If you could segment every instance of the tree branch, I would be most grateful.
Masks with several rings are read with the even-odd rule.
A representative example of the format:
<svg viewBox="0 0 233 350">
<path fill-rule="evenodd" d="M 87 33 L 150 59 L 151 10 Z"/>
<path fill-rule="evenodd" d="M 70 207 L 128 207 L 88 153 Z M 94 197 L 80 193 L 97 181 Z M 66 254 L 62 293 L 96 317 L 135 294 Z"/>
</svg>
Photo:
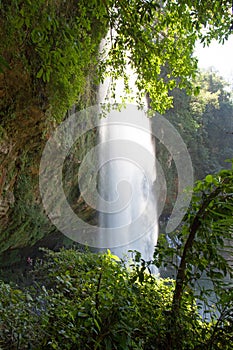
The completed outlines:
<svg viewBox="0 0 233 350">
<path fill-rule="evenodd" d="M 173 295 L 172 310 L 172 314 L 174 315 L 179 312 L 180 304 L 182 298 L 182 294 L 185 280 L 186 276 L 187 256 L 192 249 L 196 234 L 201 225 L 202 221 L 206 214 L 206 210 L 213 199 L 217 197 L 222 190 L 223 182 L 220 186 L 216 187 L 214 191 L 209 194 L 204 200 L 200 208 L 196 214 L 190 226 L 189 231 L 189 235 L 185 244 L 178 271 L 176 279 L 175 290 Z M 225 182 L 227 181 L 222 181 Z"/>
</svg>

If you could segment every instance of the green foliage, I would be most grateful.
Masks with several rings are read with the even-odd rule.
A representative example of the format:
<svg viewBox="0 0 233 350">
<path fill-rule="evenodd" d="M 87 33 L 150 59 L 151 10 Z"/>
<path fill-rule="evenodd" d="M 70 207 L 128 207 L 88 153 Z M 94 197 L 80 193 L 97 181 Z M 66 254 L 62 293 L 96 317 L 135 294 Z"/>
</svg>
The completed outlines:
<svg viewBox="0 0 233 350">
<path fill-rule="evenodd" d="M 173 234 L 173 245 L 169 244 L 165 237 L 161 236 L 155 252 L 155 262 L 158 267 L 171 264 L 177 269 L 176 286 L 173 299 L 173 306 L 176 311 L 181 306 L 183 291 L 196 287 L 196 282 L 202 277 L 209 279 L 212 283 L 214 288 L 217 311 L 221 313 L 225 309 L 226 305 L 224 300 L 225 288 L 229 288 L 229 280 L 233 277 L 232 263 L 231 259 L 233 246 L 232 237 L 233 219 L 232 215 L 233 209 L 233 170 L 223 170 L 215 175 L 207 175 L 203 181 L 198 181 L 194 190 L 191 206 L 187 213 L 181 229 Z M 209 295 L 209 291 L 201 287 L 201 293 L 196 295 L 201 299 L 208 303 Z M 178 264 L 174 258 L 180 256 Z"/>
<path fill-rule="evenodd" d="M 127 62 L 137 76 L 136 84 L 139 89 L 138 97 L 140 102 L 143 95 L 149 91 L 151 99 L 151 107 L 163 113 L 171 104 L 172 100 L 168 93 L 176 87 L 191 89 L 191 79 L 195 74 L 197 62 L 193 55 L 196 38 L 202 39 L 207 45 L 213 38 L 223 41 L 229 36 L 231 23 L 231 15 L 229 11 L 232 1 L 221 2 L 217 1 L 205 2 L 183 0 L 178 2 L 174 0 L 166 3 L 136 0 L 124 2 L 116 0 L 98 1 L 50 1 L 40 0 L 35 2 L 16 0 L 9 3 L 1 2 L 0 7 L 2 21 L 1 25 L 3 36 L 0 46 L 2 52 L 0 64 L 5 66 L 7 61 L 12 69 L 18 61 L 22 64 L 26 72 L 31 76 L 35 94 L 42 93 L 50 106 L 52 115 L 62 118 L 66 110 L 75 102 L 80 101 L 80 97 L 84 97 L 87 91 L 86 79 L 90 75 L 93 83 L 104 79 L 105 74 L 109 74 L 114 78 L 124 78 L 126 91 L 129 89 L 128 82 Z M 104 53 L 98 58 L 98 52 L 100 41 L 105 35 L 110 28 L 110 38 Z"/>
<path fill-rule="evenodd" d="M 135 0 L 125 3 L 118 1 L 112 1 L 109 12 L 111 32 L 110 47 L 107 60 L 103 64 L 103 70 L 109 71 L 112 76 L 125 78 L 126 90 L 128 87 L 127 62 L 137 75 L 136 84 L 139 90 L 139 99 L 148 91 L 151 99 L 151 108 L 163 113 L 172 103 L 172 98 L 168 93 L 176 87 L 192 90 L 190 78 L 194 77 L 197 66 L 197 60 L 192 56 L 196 39 L 200 38 L 204 43 L 208 43 L 214 38 L 224 40 L 230 34 L 231 16 L 229 10 L 231 6 L 231 1 L 224 1 L 224 5 L 218 1 L 205 2 L 201 4 L 197 1 L 170 1 L 162 4 L 156 1 L 141 1 Z"/>
<path fill-rule="evenodd" d="M 203 314 L 203 319 L 212 320 L 212 324 L 207 322 L 208 326 L 204 332 L 207 336 L 205 346 L 199 344 L 197 349 L 230 349 L 233 336 L 233 325 L 232 312 L 233 308 L 232 287 L 233 268 L 232 264 L 233 242 L 233 219 L 232 215 L 233 209 L 233 169 L 229 170 L 223 170 L 214 175 L 207 175 L 205 179 L 196 183 L 190 207 L 180 228 L 171 234 L 169 238 L 161 234 L 154 255 L 154 262 L 158 268 L 172 267 L 176 274 L 172 305 L 168 324 L 173 330 L 182 328 L 182 322 L 180 316 L 187 305 L 184 299 L 185 293 L 189 294 L 190 301 L 196 299 Z M 172 331 L 167 337 L 167 341 L 173 344 L 177 338 L 177 333 Z"/>
<path fill-rule="evenodd" d="M 0 345 L 1 349 L 27 349 L 34 332 L 33 328 L 34 328 L 33 320 L 32 305 L 33 300 L 30 294 L 26 292 L 26 293 L 16 288 L 13 288 L 9 285 L 1 282 L 0 287 L 1 302 L 0 303 Z M 13 318 L 14 322 L 12 323 Z"/>
<path fill-rule="evenodd" d="M 169 311 L 171 306 L 174 287 L 171 280 L 158 279 L 144 271 L 144 276 L 140 283 L 140 275 L 138 271 L 140 256 L 135 257 L 130 270 L 114 256 L 110 252 L 103 254 L 80 253 L 74 250 L 63 250 L 57 253 L 49 252 L 46 260 L 39 261 L 33 273 L 35 284 L 34 289 L 21 291 L 12 286 L 1 284 L 0 293 L 1 298 L 0 313 L 0 345 L 2 349 L 25 349 L 29 347 L 37 349 L 119 349 L 123 350 L 170 349 L 166 341 L 167 335 L 172 331 L 177 332 L 178 342 L 173 344 L 171 349 L 181 349 L 196 349 L 198 344 L 203 346 L 208 337 L 208 325 L 202 323 L 196 311 L 196 307 L 188 294 L 184 294 L 184 305 L 182 316 L 182 329 L 177 330 L 168 328 Z"/>
<path fill-rule="evenodd" d="M 175 89 L 172 93 L 174 101 L 174 107 L 167 111 L 165 116 L 179 132 L 187 147 L 191 158 L 194 171 L 194 175 L 196 180 L 204 178 L 208 173 L 215 173 L 230 166 L 225 161 L 225 159 L 232 158 L 233 150 L 232 144 L 233 116 L 232 91 L 230 91 L 228 83 L 221 78 L 218 74 L 212 71 L 199 72 L 195 80 L 197 86 L 199 86 L 199 93 L 197 96 L 193 95 L 187 95 L 185 90 Z M 172 160 L 171 155 L 158 139 L 156 146 L 156 157 L 163 166 L 164 172 L 166 179 L 168 194 L 164 213 L 168 215 L 175 202 L 177 194 L 177 173 L 175 165 Z M 152 120 L 152 129 L 153 127 L 153 118 Z"/>
<path fill-rule="evenodd" d="M 58 118 L 63 118 L 66 111 L 75 102 L 80 101 L 80 97 L 86 92 L 87 83 L 86 80 L 88 75 L 93 74 L 92 79 L 94 80 L 94 70 L 97 63 L 96 58 L 100 41 L 106 31 L 106 10 L 104 5 L 100 2 L 70 1 L 66 2 L 60 1 L 50 1 L 40 0 L 35 2 L 16 0 L 9 3 L 0 3 L 0 9 L 3 20 L 2 26 L 5 33 L 5 40 L 1 40 L 1 50 L 11 63 L 12 69 L 17 62 L 22 62 L 24 66 L 24 70 L 28 72 L 32 78 L 32 84 L 34 85 L 35 93 L 39 95 L 43 94 L 47 98 L 51 111 L 52 115 Z"/>
</svg>

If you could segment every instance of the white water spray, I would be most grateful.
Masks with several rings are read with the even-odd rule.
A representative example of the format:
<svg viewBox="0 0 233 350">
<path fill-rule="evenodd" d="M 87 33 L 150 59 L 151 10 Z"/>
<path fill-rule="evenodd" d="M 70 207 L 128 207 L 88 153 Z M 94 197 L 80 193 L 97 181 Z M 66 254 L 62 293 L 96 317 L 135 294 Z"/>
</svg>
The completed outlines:
<svg viewBox="0 0 233 350">
<path fill-rule="evenodd" d="M 99 216 L 100 246 L 108 248 L 115 254 L 121 257 L 128 255 L 128 250 L 136 250 L 140 252 L 144 260 L 148 261 L 152 258 L 158 235 L 156 201 L 154 190 L 154 184 L 156 179 L 155 164 L 155 147 L 152 137 L 150 121 L 144 110 L 138 110 L 136 106 L 132 105 L 127 105 L 127 107 L 117 111 L 112 110 L 102 121 L 99 132 L 100 138 L 100 143 L 104 145 L 100 158 L 101 167 L 99 171 L 99 192 L 101 197 L 107 204 L 104 211 L 101 211 Z M 104 83 L 100 88 L 100 103 L 104 102 L 107 92 L 108 83 Z M 116 102 L 120 101 L 123 92 L 121 81 L 116 84 Z M 123 244 L 122 242 L 122 234 L 124 234 Z M 111 231 L 111 235 L 107 233 Z"/>
</svg>

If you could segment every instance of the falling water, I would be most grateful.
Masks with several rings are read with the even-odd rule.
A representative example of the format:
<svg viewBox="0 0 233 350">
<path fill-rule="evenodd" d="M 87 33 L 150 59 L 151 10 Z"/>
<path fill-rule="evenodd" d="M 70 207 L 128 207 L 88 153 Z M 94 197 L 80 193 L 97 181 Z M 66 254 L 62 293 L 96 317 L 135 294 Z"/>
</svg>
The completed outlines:
<svg viewBox="0 0 233 350">
<path fill-rule="evenodd" d="M 121 257 L 130 250 L 139 250 L 145 260 L 151 260 L 157 240 L 157 218 L 160 214 L 166 199 L 166 188 L 165 177 L 160 164 L 156 161 L 150 121 L 143 110 L 138 110 L 136 106 L 128 104 L 119 111 L 114 108 L 105 118 L 99 119 L 99 105 L 93 106 L 77 113 L 72 113 L 57 129 L 47 142 L 41 158 L 39 183 L 41 196 L 44 208 L 52 223 L 65 235 L 74 241 L 98 249 L 104 249 L 108 248 Z M 192 163 L 186 146 L 176 129 L 164 118 L 156 114 L 153 123 L 153 134 L 169 151 L 177 168 L 178 180 L 177 198 L 166 229 L 167 233 L 172 232 L 180 223 L 191 200 L 191 192 L 183 191 L 187 188 L 191 188 L 193 184 L 193 174 Z M 99 128 L 99 143 L 88 152 L 80 164 L 78 176 L 79 189 L 83 200 L 91 207 L 100 213 L 98 228 L 84 221 L 76 215 L 67 200 L 63 187 L 63 173 L 64 163 L 72 147 L 78 139 L 90 130 L 95 130 Z M 103 103 L 107 94 L 109 82 L 100 86 L 99 104 Z M 119 83 L 116 89 L 116 95 L 121 102 L 122 90 L 122 84 Z M 133 93 L 135 93 L 134 75 L 132 75 Z M 159 204 L 156 208 L 155 188 Z"/>
<path fill-rule="evenodd" d="M 154 184 L 156 179 L 155 164 L 155 146 L 151 134 L 151 129 L 150 120 L 143 110 L 138 110 L 136 106 L 132 105 L 128 105 L 119 112 L 112 110 L 102 121 L 99 133 L 100 142 L 103 146 L 99 156 L 101 166 L 99 172 L 99 192 L 106 205 L 104 210 L 100 211 L 99 222 L 100 246 L 111 249 L 112 252 L 121 257 L 128 255 L 128 250 L 137 250 L 142 254 L 142 258 L 147 261 L 153 257 L 154 248 L 157 242 L 158 231 L 157 226 L 156 200 L 154 190 Z M 106 84 L 100 88 L 100 103 L 106 94 Z M 118 90 L 117 94 L 119 97 L 120 93 Z"/>
</svg>

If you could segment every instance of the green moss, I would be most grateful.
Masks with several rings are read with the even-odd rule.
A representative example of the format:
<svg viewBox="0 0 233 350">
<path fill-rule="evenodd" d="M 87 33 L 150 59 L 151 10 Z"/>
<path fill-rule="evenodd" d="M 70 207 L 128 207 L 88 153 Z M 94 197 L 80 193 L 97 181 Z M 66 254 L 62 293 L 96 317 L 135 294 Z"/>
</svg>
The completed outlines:
<svg viewBox="0 0 233 350">
<path fill-rule="evenodd" d="M 98 3 L 95 8 L 92 3 L 71 1 L 67 2 L 39 0 L 33 4 L 29 1 L 15 0 L 9 3 L 0 3 L 1 18 L 0 31 L 2 38 L 0 43 L 1 57 L 11 64 L 1 66 L 0 83 L 0 107 L 1 111 L 0 138 L 6 140 L 7 153 L 0 156 L 1 161 L 0 166 L 0 197 L 11 191 L 14 197 L 14 201 L 4 216 L 0 218 L 0 252 L 27 246 L 32 246 L 42 238 L 53 233 L 55 229 L 45 214 L 41 201 L 38 184 L 39 178 L 39 166 L 41 153 L 46 142 L 55 128 L 65 117 L 68 109 L 74 104 L 80 110 L 95 102 L 96 94 L 96 68 L 99 44 L 106 31 L 107 24 L 106 9 L 103 3 Z M 71 164 L 66 160 L 64 170 L 64 176 L 66 192 L 72 207 L 85 220 L 95 220 L 95 214 L 79 197 L 79 190 L 73 191 L 76 187 L 79 164 Z M 85 154 L 85 150 L 94 145 L 96 136 L 94 132 L 82 136 L 72 151 L 77 159 L 82 159 Z M 64 240 L 59 236 L 58 240 Z"/>
</svg>

